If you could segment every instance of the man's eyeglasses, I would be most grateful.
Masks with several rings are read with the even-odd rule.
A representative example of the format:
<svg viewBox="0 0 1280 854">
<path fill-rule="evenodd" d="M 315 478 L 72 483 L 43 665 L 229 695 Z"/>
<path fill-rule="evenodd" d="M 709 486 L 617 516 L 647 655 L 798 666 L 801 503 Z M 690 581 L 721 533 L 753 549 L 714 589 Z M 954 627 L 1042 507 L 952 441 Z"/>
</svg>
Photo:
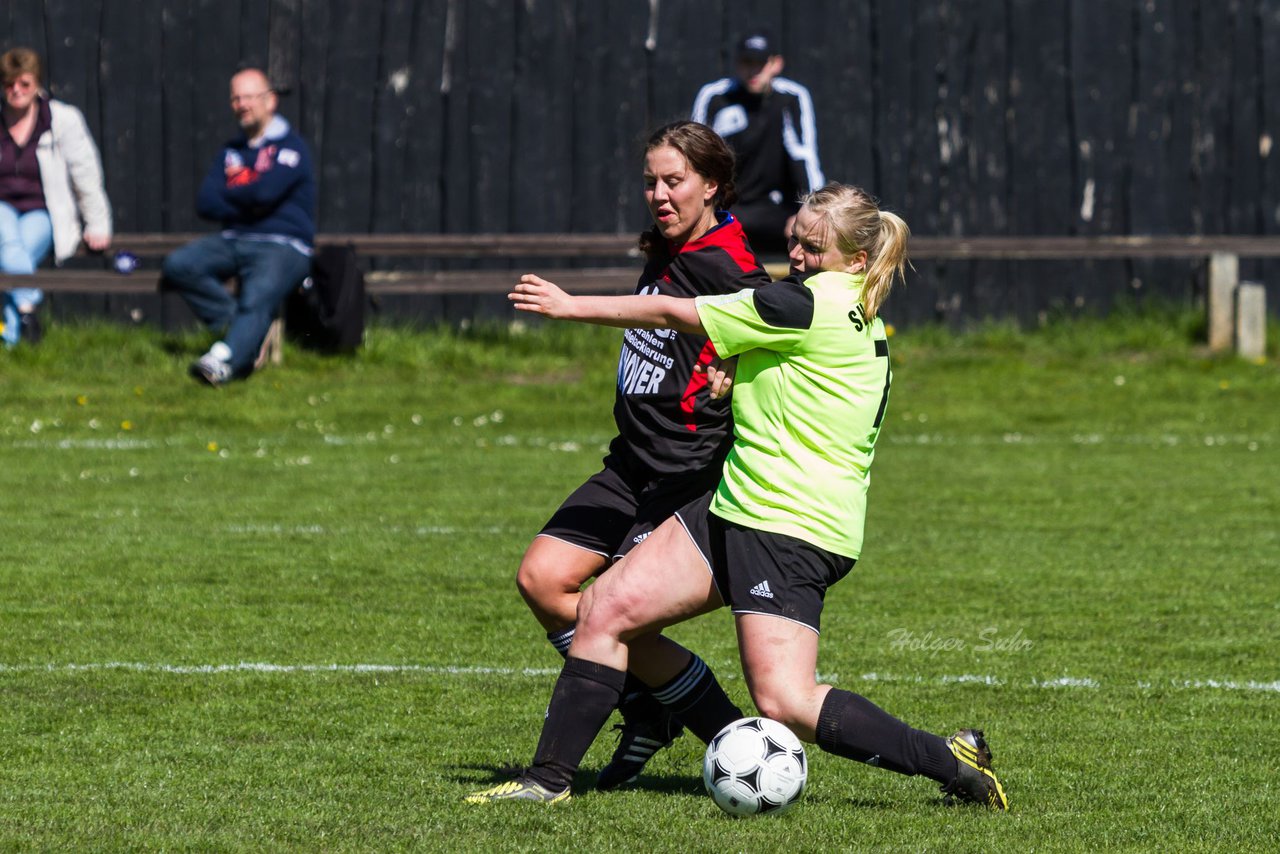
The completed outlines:
<svg viewBox="0 0 1280 854">
<path fill-rule="evenodd" d="M 261 92 L 239 95 L 232 95 L 230 98 L 230 103 L 233 107 L 241 103 L 259 99 L 271 93 L 274 90 L 265 90 Z"/>
</svg>

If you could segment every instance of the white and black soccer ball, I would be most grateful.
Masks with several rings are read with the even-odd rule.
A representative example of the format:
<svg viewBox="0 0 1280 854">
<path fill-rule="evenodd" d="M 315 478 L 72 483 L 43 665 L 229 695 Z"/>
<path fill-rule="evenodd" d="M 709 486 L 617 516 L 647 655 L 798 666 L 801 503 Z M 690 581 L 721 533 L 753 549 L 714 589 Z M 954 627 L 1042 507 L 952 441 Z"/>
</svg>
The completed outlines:
<svg viewBox="0 0 1280 854">
<path fill-rule="evenodd" d="M 718 806 L 728 813 L 738 816 L 784 812 L 799 800 L 803 792 L 807 776 L 807 759 L 801 742 L 786 726 L 767 718 L 753 717 L 738 720 L 725 727 L 709 743 L 704 759 L 703 778 L 707 791 Z"/>
</svg>

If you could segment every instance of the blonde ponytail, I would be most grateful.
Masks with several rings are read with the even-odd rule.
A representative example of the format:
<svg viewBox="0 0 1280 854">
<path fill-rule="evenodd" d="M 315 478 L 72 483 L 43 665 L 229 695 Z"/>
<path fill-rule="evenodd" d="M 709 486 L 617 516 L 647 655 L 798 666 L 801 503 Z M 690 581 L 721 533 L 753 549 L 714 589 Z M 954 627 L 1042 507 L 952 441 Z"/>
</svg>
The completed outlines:
<svg viewBox="0 0 1280 854">
<path fill-rule="evenodd" d="M 905 281 L 905 267 L 907 263 L 907 243 L 910 232 L 906 222 L 900 217 L 888 211 L 878 211 L 880 226 L 874 250 L 868 252 L 868 267 L 863 299 L 865 313 L 868 320 L 875 318 L 881 305 L 887 297 L 896 279 Z"/>
<path fill-rule="evenodd" d="M 847 259 L 862 250 L 867 253 L 863 306 L 867 320 L 874 319 L 893 286 L 895 279 L 905 279 L 905 269 L 908 263 L 907 246 L 910 231 L 905 221 L 894 213 L 880 210 L 876 200 L 862 188 L 836 183 L 831 183 L 803 198 L 803 204 L 826 221 L 835 240 L 836 247 Z"/>
</svg>

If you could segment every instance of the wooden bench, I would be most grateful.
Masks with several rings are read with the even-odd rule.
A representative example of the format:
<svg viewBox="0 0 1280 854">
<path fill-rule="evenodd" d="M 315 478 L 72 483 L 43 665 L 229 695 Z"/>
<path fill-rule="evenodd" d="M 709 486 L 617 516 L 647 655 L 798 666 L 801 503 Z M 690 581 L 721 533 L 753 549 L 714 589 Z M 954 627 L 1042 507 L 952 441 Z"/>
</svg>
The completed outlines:
<svg viewBox="0 0 1280 854">
<path fill-rule="evenodd" d="M 1191 235 L 1187 236 L 1013 236 L 958 238 L 936 237 L 912 237 L 911 256 L 916 259 L 1069 260 L 1133 259 L 1204 259 L 1208 261 L 1208 291 L 1206 306 L 1209 349 L 1214 352 L 1225 352 L 1235 347 L 1241 355 L 1252 358 L 1261 357 L 1265 339 L 1265 292 L 1257 286 L 1241 286 L 1239 279 L 1239 258 L 1280 258 L 1280 236 Z"/>
<path fill-rule="evenodd" d="M 353 245 L 363 258 L 493 259 L 500 258 L 613 259 L 613 266 L 556 270 L 557 282 L 571 292 L 601 292 L 630 293 L 636 284 L 639 253 L 636 235 L 468 234 L 448 235 L 331 233 L 318 236 L 318 244 Z M 507 294 L 515 280 L 509 270 L 399 271 L 373 271 L 366 273 L 366 289 L 373 298 L 394 298 L 398 296 Z M 34 284 L 49 294 L 110 297 L 153 297 L 159 293 L 159 272 L 154 269 L 143 269 L 123 275 L 105 267 L 100 269 L 41 269 L 33 282 L 30 278 L 0 275 L 0 290 L 13 286 Z M 119 233 L 114 236 L 112 251 L 130 252 L 141 259 L 157 260 L 183 245 L 206 235 L 199 233 Z M 283 321 L 277 318 L 270 327 L 255 364 L 282 361 Z M 128 310 L 132 321 L 141 319 L 141 310 L 135 307 Z"/>
<path fill-rule="evenodd" d="M 1225 352 L 1238 337 L 1239 258 L 1280 258 L 1280 237 L 1215 235 L 1211 236 L 994 236 L 965 237 L 912 236 L 909 250 L 913 261 L 980 260 L 1020 261 L 1039 260 L 1077 261 L 1112 259 L 1204 259 L 1209 265 L 1207 309 L 1209 349 Z M 320 244 L 352 244 L 363 257 L 491 260 L 504 258 L 555 259 L 580 263 L 586 260 L 610 260 L 598 266 L 554 269 L 555 280 L 571 292 L 630 292 L 636 281 L 639 254 L 634 234 L 365 234 L 329 233 L 318 236 Z M 368 272 L 365 282 L 372 296 L 505 294 L 514 281 L 512 269 L 393 272 Z M 41 270 L 33 283 L 51 293 L 155 293 L 157 281 L 154 271 L 124 276 L 105 270 Z M 131 234 L 116 234 L 113 248 L 154 260 L 203 234 Z M 12 286 L 13 277 L 0 276 L 0 288 Z M 785 271 L 785 265 L 770 264 L 770 272 L 776 275 Z M 1256 312 L 1257 300 L 1251 297 L 1249 303 Z"/>
</svg>

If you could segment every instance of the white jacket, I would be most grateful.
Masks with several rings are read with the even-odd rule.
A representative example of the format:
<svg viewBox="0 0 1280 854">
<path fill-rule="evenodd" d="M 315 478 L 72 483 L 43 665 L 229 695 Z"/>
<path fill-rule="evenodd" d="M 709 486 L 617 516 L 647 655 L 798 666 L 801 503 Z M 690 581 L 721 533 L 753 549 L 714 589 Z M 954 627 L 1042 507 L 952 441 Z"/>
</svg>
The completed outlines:
<svg viewBox="0 0 1280 854">
<path fill-rule="evenodd" d="M 54 262 L 59 263 L 76 253 L 84 230 L 109 236 L 112 232 L 112 216 L 105 190 L 99 153 L 81 113 L 77 108 L 50 98 L 51 126 L 37 141 L 37 155 L 46 206 L 52 225 Z"/>
</svg>

